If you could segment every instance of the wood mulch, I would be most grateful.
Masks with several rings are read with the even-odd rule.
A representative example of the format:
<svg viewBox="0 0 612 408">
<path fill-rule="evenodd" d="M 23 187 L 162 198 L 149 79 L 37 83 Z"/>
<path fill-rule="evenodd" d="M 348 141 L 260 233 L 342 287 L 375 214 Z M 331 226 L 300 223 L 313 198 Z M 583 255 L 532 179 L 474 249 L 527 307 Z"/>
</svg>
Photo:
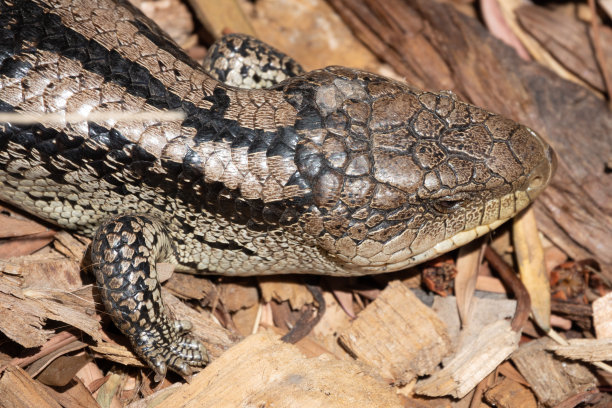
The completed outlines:
<svg viewBox="0 0 612 408">
<path fill-rule="evenodd" d="M 160 384 L 152 383 L 153 373 L 142 365 L 100 307 L 92 278 L 81 267 L 89 240 L 45 225 L 8 206 L 0 208 L 0 407 L 150 407 L 157 406 L 356 407 L 611 407 L 612 355 L 612 118 L 610 107 L 612 71 L 612 1 L 442 0 L 189 0 L 138 0 L 139 7 L 159 23 L 194 58 L 203 58 L 211 41 L 228 32 L 249 32 L 294 57 L 309 70 L 334 64 L 358 67 L 404 80 L 423 89 L 452 90 L 458 97 L 526 124 L 548 138 L 560 160 L 555 180 L 530 209 L 486 238 L 422 266 L 389 275 L 341 279 L 302 277 L 230 278 L 173 274 L 164 285 L 165 300 L 177 318 L 188 319 L 212 356 L 212 363 L 187 382 L 172 373 Z M 327 307 L 314 329 L 294 346 L 279 340 L 305 312 L 316 313 L 316 303 L 304 282 L 320 286 Z"/>
</svg>

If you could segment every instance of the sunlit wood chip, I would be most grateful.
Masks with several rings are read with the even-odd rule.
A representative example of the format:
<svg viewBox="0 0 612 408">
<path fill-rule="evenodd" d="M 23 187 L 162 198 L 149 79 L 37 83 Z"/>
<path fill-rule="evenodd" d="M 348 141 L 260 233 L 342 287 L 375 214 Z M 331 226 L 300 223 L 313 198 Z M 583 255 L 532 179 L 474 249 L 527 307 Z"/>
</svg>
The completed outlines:
<svg viewBox="0 0 612 408">
<path fill-rule="evenodd" d="M 339 340 L 346 349 L 360 360 L 372 367 L 384 378 L 399 384 L 408 383 L 417 376 L 431 373 L 440 362 L 450 351 L 450 341 L 445 326 L 432 310 L 426 306 L 401 282 L 393 280 L 381 294 L 358 315 L 349 328 L 341 333 Z"/>
</svg>

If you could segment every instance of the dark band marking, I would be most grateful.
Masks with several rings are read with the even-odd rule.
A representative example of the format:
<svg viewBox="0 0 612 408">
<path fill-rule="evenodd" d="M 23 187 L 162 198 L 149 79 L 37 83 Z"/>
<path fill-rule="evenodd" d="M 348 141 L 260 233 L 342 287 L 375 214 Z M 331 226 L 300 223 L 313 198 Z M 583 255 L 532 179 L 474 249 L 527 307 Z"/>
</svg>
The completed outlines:
<svg viewBox="0 0 612 408">
<path fill-rule="evenodd" d="M 195 144 L 213 141 L 230 142 L 232 147 L 248 147 L 248 153 L 265 151 L 267 156 L 293 157 L 299 136 L 289 127 L 273 132 L 249 129 L 222 117 L 230 104 L 230 98 L 223 87 L 218 87 L 204 99 L 212 103 L 211 109 L 202 109 L 172 93 L 144 67 L 123 57 L 116 51 L 107 49 L 100 44 L 63 25 L 59 16 L 46 12 L 31 0 L 15 0 L 15 6 L 7 6 L 6 1 L 0 1 L 1 21 L 6 22 L 0 29 L 0 38 L 5 39 L 0 60 L 8 62 L 0 65 L 0 75 L 22 76 L 35 67 L 16 63 L 15 54 L 36 54 L 36 48 L 60 54 L 79 62 L 84 69 L 102 76 L 107 81 L 121 85 L 132 95 L 145 99 L 147 103 L 161 109 L 183 108 L 187 116 L 182 125 L 197 129 Z M 228 190 L 222 183 L 205 183 L 201 165 L 202 159 L 193 151 L 185 155 L 182 164 L 161 159 L 166 174 L 161 175 L 150 170 L 156 158 L 139 146 L 131 142 L 116 130 L 90 123 L 88 139 L 73 137 L 42 126 L 11 126 L 6 134 L 0 135 L 0 142 L 4 144 L 10 138 L 27 149 L 36 145 L 55 180 L 60 181 L 68 171 L 76 169 L 69 164 L 87 162 L 100 177 L 110 183 L 118 194 L 127 194 L 124 173 L 130 173 L 144 184 L 151 187 L 159 187 L 169 196 L 181 201 L 196 215 L 203 209 L 255 230 L 276 229 L 282 220 L 295 220 L 295 217 L 283 216 L 283 209 L 308 206 L 309 196 L 265 204 L 260 200 L 244 200 L 239 191 Z M 288 184 L 308 188 L 297 171 Z M 48 157 L 54 157 L 67 165 L 64 169 L 54 168 Z M 143 26 L 138 28 L 150 39 L 157 37 Z M 13 107 L 5 103 L 0 106 L 1 111 L 13 111 Z M 8 29 L 8 21 L 15 26 Z"/>
</svg>

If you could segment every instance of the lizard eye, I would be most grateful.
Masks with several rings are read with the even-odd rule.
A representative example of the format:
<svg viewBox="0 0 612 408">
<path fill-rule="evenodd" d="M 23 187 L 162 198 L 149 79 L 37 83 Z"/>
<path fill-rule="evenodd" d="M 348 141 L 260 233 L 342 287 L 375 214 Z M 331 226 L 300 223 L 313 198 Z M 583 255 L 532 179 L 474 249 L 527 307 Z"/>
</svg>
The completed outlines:
<svg viewBox="0 0 612 408">
<path fill-rule="evenodd" d="M 442 197 L 434 201 L 433 204 L 434 209 L 440 213 L 446 214 L 454 212 L 462 208 L 468 197 L 466 194 L 459 194 L 455 195 Z"/>
</svg>

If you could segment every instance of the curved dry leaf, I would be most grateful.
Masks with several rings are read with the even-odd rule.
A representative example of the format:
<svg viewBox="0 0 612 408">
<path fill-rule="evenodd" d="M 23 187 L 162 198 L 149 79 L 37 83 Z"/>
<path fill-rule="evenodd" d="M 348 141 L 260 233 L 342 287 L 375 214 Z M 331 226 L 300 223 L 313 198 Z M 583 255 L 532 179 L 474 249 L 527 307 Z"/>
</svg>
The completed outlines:
<svg viewBox="0 0 612 408">
<path fill-rule="evenodd" d="M 457 275 L 455 279 L 455 295 L 457 299 L 457 305 L 463 327 L 467 325 L 470 317 L 470 310 L 478 276 L 479 266 L 482 260 L 483 254 L 483 247 L 481 241 L 476 241 L 465 246 L 460 249 L 456 267 L 457 271 Z"/>
<path fill-rule="evenodd" d="M 528 210 L 520 214 L 513 220 L 513 239 L 520 273 L 520 277 L 528 292 L 531 298 L 531 309 L 535 320 L 539 327 L 547 332 L 550 328 L 551 300 L 549 279 L 545 269 L 544 254 L 538 231 L 534 213 L 531 207 Z"/>
</svg>

